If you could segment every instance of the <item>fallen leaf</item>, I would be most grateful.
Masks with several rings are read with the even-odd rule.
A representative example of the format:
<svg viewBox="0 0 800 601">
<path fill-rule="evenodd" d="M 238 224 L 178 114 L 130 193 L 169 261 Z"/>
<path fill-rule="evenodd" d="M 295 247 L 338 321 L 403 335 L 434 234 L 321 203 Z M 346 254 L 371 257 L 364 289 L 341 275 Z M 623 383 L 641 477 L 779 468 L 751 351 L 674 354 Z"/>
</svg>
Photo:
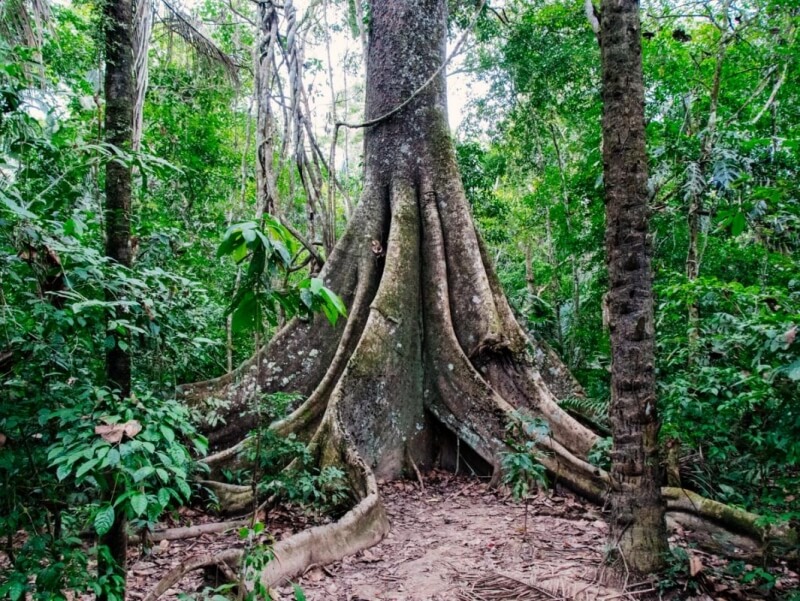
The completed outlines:
<svg viewBox="0 0 800 601">
<path fill-rule="evenodd" d="M 374 563 L 382 561 L 382 558 L 378 557 L 369 550 L 364 550 L 361 556 L 360 561 L 366 563 Z"/>
<path fill-rule="evenodd" d="M 689 561 L 689 569 L 690 577 L 694 577 L 698 574 L 703 570 L 703 564 L 700 558 L 696 555 L 692 554 Z"/>
<path fill-rule="evenodd" d="M 136 420 L 130 420 L 122 424 L 100 424 L 95 427 L 95 433 L 99 435 L 106 441 L 112 444 L 119 443 L 125 435 L 129 438 L 135 437 L 142 429 L 141 424 Z"/>
</svg>

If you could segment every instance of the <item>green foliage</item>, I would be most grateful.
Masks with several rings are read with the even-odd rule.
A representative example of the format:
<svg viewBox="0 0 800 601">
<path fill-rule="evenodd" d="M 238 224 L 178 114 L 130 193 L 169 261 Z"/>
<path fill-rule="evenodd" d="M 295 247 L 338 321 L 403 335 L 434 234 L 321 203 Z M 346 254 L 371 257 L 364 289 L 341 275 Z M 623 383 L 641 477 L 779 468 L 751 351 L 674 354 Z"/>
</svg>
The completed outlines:
<svg viewBox="0 0 800 601">
<path fill-rule="evenodd" d="M 572 396 L 559 401 L 559 405 L 563 408 L 576 414 L 593 424 L 599 429 L 608 430 L 608 399 L 597 399 L 586 396 L 580 397 L 576 396 Z"/>
<path fill-rule="evenodd" d="M 659 344 L 662 409 L 665 436 L 678 436 L 687 447 L 701 450 L 703 459 L 693 465 L 690 478 L 699 490 L 721 500 L 769 511 L 790 511 L 789 492 L 800 484 L 800 453 L 795 442 L 800 434 L 800 408 L 793 369 L 799 354 L 795 340 L 800 291 L 794 283 L 784 287 L 758 285 L 746 286 L 737 282 L 724 282 L 709 277 L 690 282 L 679 278 L 659 289 L 661 315 Z M 699 303 L 701 317 L 696 341 L 679 315 L 692 303 Z"/>
<path fill-rule="evenodd" d="M 286 437 L 279 436 L 267 427 L 259 433 L 254 433 L 249 439 L 243 455 L 249 465 L 254 465 L 258 476 L 258 490 L 266 496 L 274 495 L 307 509 L 330 514 L 338 514 L 351 499 L 346 473 L 336 466 L 319 467 L 305 443 L 299 440 L 292 434 Z M 234 482 L 249 482 L 252 477 L 250 468 L 233 472 L 226 472 L 227 477 Z"/>
<path fill-rule="evenodd" d="M 263 229 L 253 222 L 245 222 L 228 227 L 217 252 L 217 257 L 230 256 L 238 264 L 247 261 L 247 268 L 228 308 L 233 316 L 232 324 L 235 331 L 261 329 L 261 319 L 265 319 L 272 325 L 277 325 L 280 308 L 288 317 L 299 313 L 307 317 L 317 311 L 322 311 L 334 327 L 340 316 L 346 316 L 346 309 L 340 298 L 325 286 L 320 278 L 306 278 L 294 286 L 286 286 L 282 289 L 275 289 L 272 281 L 284 274 L 284 284 L 288 284 L 288 275 L 293 266 L 292 256 L 296 253 L 296 244 L 288 230 L 270 215 L 264 215 L 263 220 Z"/>
<path fill-rule="evenodd" d="M 538 418 L 532 418 L 527 415 L 518 413 L 507 427 L 507 438 L 506 443 L 510 450 L 503 453 L 501 465 L 503 472 L 503 482 L 510 486 L 512 494 L 516 500 L 526 499 L 530 492 L 531 488 L 547 486 L 546 468 L 540 463 L 541 452 L 536 447 L 537 440 L 549 435 L 549 426 Z"/>
<path fill-rule="evenodd" d="M 183 441 L 190 442 L 198 454 L 206 454 L 207 442 L 192 428 L 188 410 L 176 401 L 151 398 L 117 400 L 103 390 L 98 390 L 95 398 L 87 398 L 87 404 L 40 413 L 40 421 L 46 425 L 49 421 L 57 440 L 46 450 L 50 469 L 55 469 L 57 481 L 69 491 L 90 490 L 114 501 L 103 503 L 97 508 L 93 522 L 98 535 L 106 534 L 113 522 L 115 512 L 123 511 L 130 520 L 135 520 L 150 528 L 168 507 L 187 503 L 191 496 L 191 475 L 194 470 L 191 451 Z"/>
<path fill-rule="evenodd" d="M 589 463 L 603 469 L 608 470 L 611 468 L 611 451 L 613 444 L 613 440 L 611 437 L 599 438 L 589 452 L 587 458 Z"/>
<path fill-rule="evenodd" d="M 664 593 L 669 590 L 679 588 L 683 590 L 695 592 L 700 588 L 700 584 L 698 580 L 690 576 L 690 555 L 685 549 L 679 546 L 674 546 L 667 555 L 666 567 L 660 575 L 657 585 L 660 592 Z"/>
</svg>

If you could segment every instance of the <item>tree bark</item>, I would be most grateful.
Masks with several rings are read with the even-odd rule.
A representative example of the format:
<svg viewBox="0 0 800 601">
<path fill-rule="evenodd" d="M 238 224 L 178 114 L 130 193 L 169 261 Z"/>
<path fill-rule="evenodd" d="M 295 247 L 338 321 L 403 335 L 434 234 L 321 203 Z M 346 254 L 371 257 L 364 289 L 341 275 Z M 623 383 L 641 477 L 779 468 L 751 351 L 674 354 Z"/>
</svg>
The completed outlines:
<svg viewBox="0 0 800 601">
<path fill-rule="evenodd" d="M 664 517 L 665 507 L 659 488 L 661 478 L 658 455 L 658 430 L 654 360 L 654 327 L 652 281 L 650 265 L 651 250 L 648 243 L 647 168 L 644 117 L 644 90 L 641 59 L 641 35 L 638 0 L 604 0 L 601 12 L 600 29 L 603 81 L 603 150 L 606 209 L 606 257 L 610 282 L 609 309 L 612 361 L 610 414 L 613 438 L 611 477 L 615 484 L 611 496 L 610 547 L 627 568 L 638 574 L 648 574 L 662 569 L 668 549 Z"/>
<path fill-rule="evenodd" d="M 131 150 L 134 95 L 132 31 L 132 0 L 106 0 L 104 5 L 105 49 L 106 64 L 104 89 L 106 105 L 105 118 L 105 142 L 125 151 Z M 106 201 L 105 213 L 106 225 L 106 254 L 109 258 L 126 267 L 130 267 L 132 259 L 130 239 L 131 183 L 131 167 L 118 160 L 110 160 L 106 165 L 105 183 Z M 106 354 L 106 376 L 109 387 L 121 398 L 129 397 L 131 390 L 131 358 L 128 349 L 129 336 L 123 333 L 114 332 L 115 344 Z M 110 532 L 101 538 L 101 544 L 107 545 L 116 566 L 105 566 L 99 561 L 98 568 L 101 574 L 111 568 L 125 581 L 125 573 L 127 542 L 124 514 L 120 511 Z M 109 301 L 119 300 L 107 293 Z M 117 317 L 123 317 L 118 310 Z"/>
</svg>

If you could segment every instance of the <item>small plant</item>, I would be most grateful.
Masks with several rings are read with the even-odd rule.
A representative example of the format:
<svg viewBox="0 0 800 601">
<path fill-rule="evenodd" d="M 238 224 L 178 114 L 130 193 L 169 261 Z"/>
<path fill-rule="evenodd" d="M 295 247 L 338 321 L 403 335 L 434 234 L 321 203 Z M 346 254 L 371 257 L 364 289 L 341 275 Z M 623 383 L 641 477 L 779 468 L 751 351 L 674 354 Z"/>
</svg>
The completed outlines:
<svg viewBox="0 0 800 601">
<path fill-rule="evenodd" d="M 729 563 L 726 569 L 727 573 L 736 577 L 743 584 L 757 587 L 762 593 L 769 593 L 775 586 L 777 579 L 774 575 L 764 568 L 755 566 L 748 565 L 741 561 L 735 561 Z"/>
<path fill-rule="evenodd" d="M 265 544 L 260 540 L 265 528 L 262 522 L 255 521 L 248 527 L 244 527 L 239 530 L 239 536 L 245 543 L 244 552 L 241 564 L 241 570 L 237 589 L 237 601 L 271 601 L 272 597 L 267 586 L 262 582 L 260 575 L 265 566 L 273 559 L 272 546 L 272 540 Z"/>
<path fill-rule="evenodd" d="M 196 594 L 190 595 L 182 594 L 178 597 L 180 601 L 230 601 L 234 594 L 237 601 L 272 601 L 272 597 L 269 589 L 263 582 L 260 577 L 263 570 L 274 557 L 272 550 L 273 542 L 268 536 L 265 542 L 265 525 L 261 522 L 255 521 L 251 525 L 240 528 L 239 537 L 245 544 L 239 577 L 236 582 L 229 582 L 214 588 L 208 588 Z M 306 597 L 298 584 L 292 583 L 295 601 L 305 601 Z"/>
<path fill-rule="evenodd" d="M 590 450 L 587 456 L 588 462 L 593 465 L 605 470 L 610 470 L 611 466 L 611 458 L 610 454 L 614 440 L 610 437 L 606 437 L 597 440 Z"/>
<path fill-rule="evenodd" d="M 506 428 L 507 438 L 506 443 L 510 450 L 504 453 L 502 459 L 502 468 L 504 473 L 503 482 L 510 486 L 513 497 L 517 500 L 524 499 L 525 506 L 523 532 L 527 535 L 528 497 L 532 488 L 543 487 L 547 486 L 546 470 L 539 460 L 542 456 L 540 451 L 536 448 L 536 443 L 541 437 L 549 435 L 549 429 L 546 423 L 539 419 L 516 413 L 515 418 Z"/>
<path fill-rule="evenodd" d="M 94 516 L 94 525 L 98 535 L 106 534 L 116 512 L 122 511 L 144 527 L 152 525 L 164 510 L 174 502 L 181 504 L 191 497 L 191 472 L 195 466 L 185 442 L 190 442 L 198 453 L 205 454 L 207 441 L 192 428 L 186 408 L 176 401 L 165 401 L 148 397 L 127 399 L 120 402 L 104 390 L 98 390 L 94 408 L 74 407 L 56 410 L 43 415 L 43 419 L 54 421 L 61 432 L 48 451 L 48 457 L 59 481 L 68 481 L 78 489 L 87 487 L 103 492 L 108 498 L 97 507 Z"/>
<path fill-rule="evenodd" d="M 666 555 L 666 567 L 656 585 L 660 593 L 679 587 L 684 590 L 694 592 L 698 590 L 699 583 L 691 574 L 691 559 L 689 553 L 684 549 L 680 547 L 674 547 Z"/>
</svg>

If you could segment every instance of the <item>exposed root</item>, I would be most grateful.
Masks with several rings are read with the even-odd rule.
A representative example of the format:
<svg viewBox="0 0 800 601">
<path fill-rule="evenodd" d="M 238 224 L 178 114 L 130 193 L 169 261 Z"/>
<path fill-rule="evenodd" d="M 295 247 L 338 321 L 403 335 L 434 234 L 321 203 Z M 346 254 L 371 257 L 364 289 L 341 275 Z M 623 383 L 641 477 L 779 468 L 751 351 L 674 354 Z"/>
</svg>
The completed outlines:
<svg viewBox="0 0 800 601">
<path fill-rule="evenodd" d="M 243 519 L 223 522 L 215 522 L 184 527 L 172 528 L 153 532 L 146 534 L 145 538 L 148 542 L 153 543 L 164 541 L 182 540 L 199 537 L 208 534 L 212 534 L 223 533 L 238 528 L 247 524 L 250 520 Z M 142 542 L 142 537 L 137 535 L 133 535 L 128 538 L 130 544 L 138 544 Z"/>
<path fill-rule="evenodd" d="M 262 581 L 269 587 L 300 574 L 311 564 L 325 565 L 377 544 L 389 531 L 389 524 L 380 500 L 374 476 L 370 471 L 367 481 L 367 496 L 335 523 L 309 529 L 276 544 L 273 550 L 275 559 L 268 564 L 261 576 Z"/>
<path fill-rule="evenodd" d="M 693 492 L 681 488 L 665 487 L 661 489 L 662 495 L 666 499 L 668 512 L 674 514 L 674 520 L 681 524 L 681 515 L 690 515 L 723 528 L 735 534 L 743 535 L 758 543 L 768 552 L 772 551 L 785 552 L 791 548 L 797 554 L 798 532 L 786 524 L 764 524 L 759 515 L 705 498 Z M 684 519 L 688 528 L 697 527 L 697 520 Z"/>
<path fill-rule="evenodd" d="M 274 559 L 267 564 L 260 577 L 262 582 L 269 587 L 302 573 L 311 564 L 325 565 L 378 543 L 389 530 L 389 523 L 380 499 L 376 480 L 373 472 L 365 463 L 351 441 L 350 436 L 341 423 L 338 404 L 343 400 L 337 393 L 310 447 L 319 459 L 321 466 L 336 465 L 344 469 L 348 476 L 352 489 L 359 499 L 355 506 L 336 522 L 305 530 L 278 543 L 272 549 Z"/>
<path fill-rule="evenodd" d="M 187 404 L 221 414 L 225 424 L 209 429 L 209 442 L 217 448 L 234 444 L 256 426 L 256 417 L 248 405 L 256 394 L 290 390 L 308 398 L 319 389 L 318 396 L 306 402 L 306 409 L 313 409 L 311 417 L 321 415 L 326 400 L 325 387 L 320 388 L 320 383 L 331 379 L 335 384 L 337 369 L 340 373 L 364 325 L 369 301 L 377 285 L 379 266 L 373 262 L 369 250 L 372 239 L 382 239 L 388 218 L 388 209 L 379 189 L 366 185 L 363 198 L 349 228 L 326 263 L 320 275 L 328 287 L 336 291 L 351 311 L 345 325 L 333 328 L 323 316 L 317 316 L 309 321 L 294 319 L 275 335 L 273 339 L 249 360 L 232 372 L 211 380 L 180 386 L 178 392 Z M 299 430 L 301 425 L 308 426 L 310 419 L 307 412 L 278 424 L 280 430 Z M 309 426 L 309 436 L 314 430 Z M 300 424 L 293 423 L 299 418 Z"/>
<path fill-rule="evenodd" d="M 223 568 L 223 571 L 228 571 L 231 565 L 235 565 L 241 560 L 241 551 L 237 549 L 231 549 L 215 555 L 208 554 L 194 557 L 183 562 L 168 572 L 148 594 L 144 597 L 143 601 L 155 601 L 167 591 L 179 582 L 185 576 L 191 572 L 200 569 L 211 566 L 219 566 Z"/>
</svg>

